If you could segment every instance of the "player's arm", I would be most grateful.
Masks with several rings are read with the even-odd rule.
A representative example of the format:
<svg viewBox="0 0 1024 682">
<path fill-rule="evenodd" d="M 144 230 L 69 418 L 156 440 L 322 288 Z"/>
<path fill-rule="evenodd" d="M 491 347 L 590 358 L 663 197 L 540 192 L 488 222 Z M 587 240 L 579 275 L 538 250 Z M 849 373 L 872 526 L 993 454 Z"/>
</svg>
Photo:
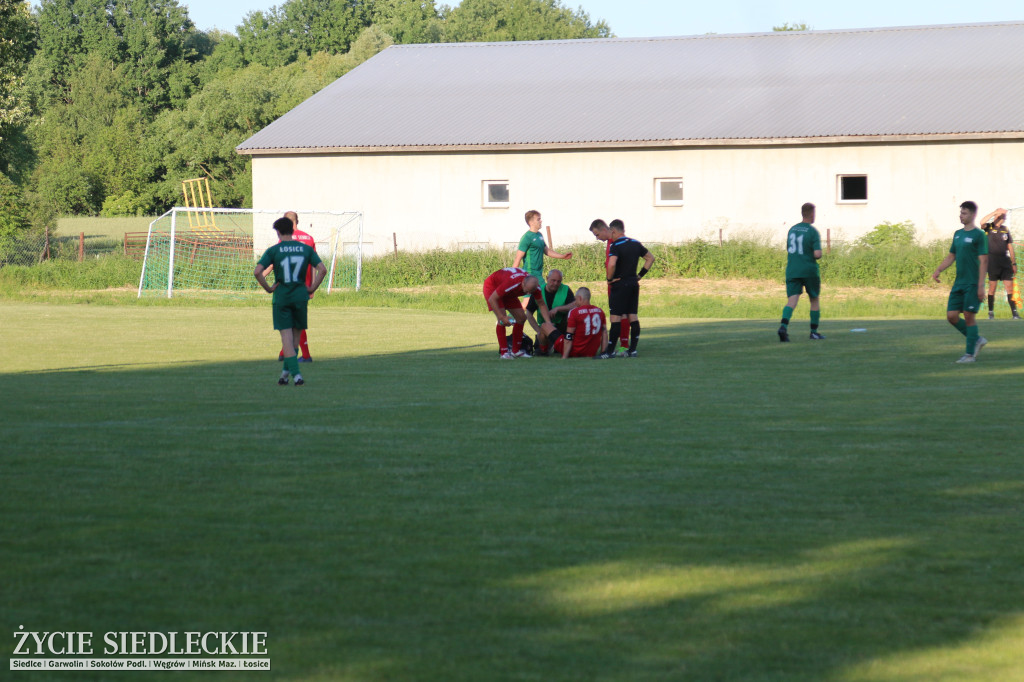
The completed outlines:
<svg viewBox="0 0 1024 682">
<path fill-rule="evenodd" d="M 649 271 L 654 262 L 655 258 L 653 254 L 648 250 L 643 258 L 644 262 L 644 266 L 638 273 L 638 279 L 642 279 Z"/>
<path fill-rule="evenodd" d="M 540 311 L 545 322 L 553 325 L 550 312 L 542 295 L 535 297 L 537 306 Z M 533 325 L 535 330 L 539 330 L 539 328 L 534 320 Z M 533 320 L 533 316 L 529 316 L 529 319 Z"/>
<path fill-rule="evenodd" d="M 267 267 L 265 268 L 262 264 L 257 263 L 254 270 L 254 276 L 263 289 L 268 293 L 273 293 L 279 284 L 279 282 L 275 282 L 273 286 L 268 285 L 266 278 L 266 274 L 273 270 L 273 266 Z"/>
<path fill-rule="evenodd" d="M 1007 212 L 1006 209 L 1001 208 L 997 208 L 997 209 L 988 214 L 983 218 L 981 220 L 979 224 L 984 225 L 994 221 L 1001 216 L 1005 216 Z"/>
<path fill-rule="evenodd" d="M 979 300 L 984 301 L 985 299 L 986 280 L 988 269 L 988 261 L 989 259 L 987 254 L 981 254 L 979 257 L 979 271 L 978 294 Z"/>
<path fill-rule="evenodd" d="M 563 337 L 563 346 L 562 359 L 566 359 L 569 357 L 572 348 L 574 335 L 576 327 L 567 327 L 566 333 Z"/>
<path fill-rule="evenodd" d="M 507 311 L 500 303 L 500 298 L 496 289 L 488 298 L 489 307 L 495 315 L 500 326 L 508 326 L 508 318 Z"/>
<path fill-rule="evenodd" d="M 602 324 L 601 333 L 601 345 L 598 347 L 601 349 L 607 348 L 608 338 L 608 330 L 606 325 Z"/>
<path fill-rule="evenodd" d="M 326 266 L 322 261 L 315 266 L 312 284 L 309 290 L 309 294 L 312 295 L 319 287 L 326 276 L 327 272 Z"/>
<path fill-rule="evenodd" d="M 937 282 L 941 282 L 940 278 L 940 274 L 949 267 L 955 260 L 955 254 L 950 251 L 933 273 L 932 276 L 933 280 Z M 987 272 L 987 270 L 982 270 L 982 272 Z M 987 262 L 987 256 L 986 258 L 986 264 Z"/>
<path fill-rule="evenodd" d="M 566 301 L 563 305 L 555 307 L 549 310 L 552 315 L 556 315 L 569 312 L 575 307 L 575 297 L 570 287 L 566 300 Z"/>
<path fill-rule="evenodd" d="M 572 252 L 568 252 L 564 254 L 555 251 L 546 245 L 545 246 L 545 255 L 553 258 L 560 259 L 568 260 L 572 258 Z"/>
<path fill-rule="evenodd" d="M 606 277 L 608 282 L 611 283 L 613 279 L 615 271 L 615 265 L 617 264 L 618 256 L 616 255 L 609 255 L 606 261 Z"/>
<path fill-rule="evenodd" d="M 524 250 L 517 250 L 515 258 L 512 267 L 515 268 L 519 268 L 521 265 L 526 254 Z"/>
</svg>

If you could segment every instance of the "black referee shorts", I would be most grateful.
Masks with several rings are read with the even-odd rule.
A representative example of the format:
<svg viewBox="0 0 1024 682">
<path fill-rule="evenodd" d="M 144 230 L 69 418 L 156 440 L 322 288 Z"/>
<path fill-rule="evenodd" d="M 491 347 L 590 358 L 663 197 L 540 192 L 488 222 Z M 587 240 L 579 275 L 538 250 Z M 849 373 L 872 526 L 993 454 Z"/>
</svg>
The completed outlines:
<svg viewBox="0 0 1024 682">
<path fill-rule="evenodd" d="M 1014 275 L 1012 265 L 998 265 L 995 267 L 988 267 L 988 277 L 990 281 L 1008 281 L 1013 279 Z"/>
<path fill-rule="evenodd" d="M 639 285 L 636 281 L 631 283 L 614 283 L 611 288 L 609 295 L 609 311 L 610 315 L 621 316 L 634 315 L 638 313 L 639 290 Z"/>
</svg>

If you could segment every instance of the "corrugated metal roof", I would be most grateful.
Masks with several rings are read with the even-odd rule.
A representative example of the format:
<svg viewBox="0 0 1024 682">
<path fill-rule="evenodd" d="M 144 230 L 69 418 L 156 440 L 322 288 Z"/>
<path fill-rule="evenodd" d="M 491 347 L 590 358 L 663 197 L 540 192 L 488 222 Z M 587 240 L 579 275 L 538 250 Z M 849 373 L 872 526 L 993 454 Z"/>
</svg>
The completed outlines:
<svg viewBox="0 0 1024 682">
<path fill-rule="evenodd" d="M 237 147 L 243 153 L 450 146 L 465 147 L 679 143 L 706 141 L 1019 133 L 1024 132 L 1024 21 L 992 24 L 655 38 L 391 46 L 309 99 Z"/>
</svg>

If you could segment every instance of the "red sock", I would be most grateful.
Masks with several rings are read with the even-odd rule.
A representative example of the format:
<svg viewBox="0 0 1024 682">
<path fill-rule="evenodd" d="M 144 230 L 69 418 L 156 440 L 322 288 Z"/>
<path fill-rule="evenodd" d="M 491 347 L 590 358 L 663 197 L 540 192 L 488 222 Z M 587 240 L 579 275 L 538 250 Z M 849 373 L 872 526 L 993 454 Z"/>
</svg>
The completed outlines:
<svg viewBox="0 0 1024 682">
<path fill-rule="evenodd" d="M 521 349 L 521 344 L 524 334 L 524 325 L 521 323 L 517 323 L 513 325 L 512 342 L 512 353 L 518 353 Z"/>
<path fill-rule="evenodd" d="M 620 344 L 623 349 L 628 349 L 630 345 L 630 330 L 628 318 L 624 317 L 621 322 L 620 331 Z"/>
<path fill-rule="evenodd" d="M 308 347 L 308 339 L 306 330 L 301 330 L 299 346 L 300 345 L 302 356 L 308 359 L 310 355 Z"/>
<path fill-rule="evenodd" d="M 504 325 L 496 324 L 496 333 L 498 340 L 500 354 L 505 354 L 508 350 L 507 338 Z"/>
</svg>

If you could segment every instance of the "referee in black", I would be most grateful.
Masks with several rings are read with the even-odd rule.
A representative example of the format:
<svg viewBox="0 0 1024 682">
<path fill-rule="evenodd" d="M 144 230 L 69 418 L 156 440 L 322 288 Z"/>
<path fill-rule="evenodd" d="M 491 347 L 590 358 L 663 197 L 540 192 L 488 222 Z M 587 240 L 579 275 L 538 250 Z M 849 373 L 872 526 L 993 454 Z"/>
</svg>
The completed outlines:
<svg viewBox="0 0 1024 682">
<path fill-rule="evenodd" d="M 615 346 L 621 335 L 621 325 L 625 323 L 624 318 L 628 318 L 630 327 L 630 346 L 628 350 L 624 349 L 623 357 L 637 357 L 637 347 L 640 328 L 638 317 L 639 281 L 649 270 L 655 259 L 653 254 L 638 241 L 625 236 L 625 228 L 622 220 L 617 219 L 610 222 L 611 244 L 606 265 L 607 279 L 610 287 L 609 296 L 609 313 L 610 319 L 609 342 L 605 352 L 598 357 L 603 360 L 615 357 Z M 637 268 L 641 257 L 644 262 L 644 266 L 638 273 Z"/>
<path fill-rule="evenodd" d="M 1013 299 L 1014 279 L 1017 273 L 1017 268 L 1012 237 L 1006 224 L 1007 210 L 999 208 L 982 219 L 981 224 L 988 236 L 989 247 L 988 274 L 989 283 L 988 294 L 988 318 L 994 320 L 994 301 L 998 282 L 1002 281 L 1013 319 L 1017 320 L 1021 319 Z"/>
</svg>

